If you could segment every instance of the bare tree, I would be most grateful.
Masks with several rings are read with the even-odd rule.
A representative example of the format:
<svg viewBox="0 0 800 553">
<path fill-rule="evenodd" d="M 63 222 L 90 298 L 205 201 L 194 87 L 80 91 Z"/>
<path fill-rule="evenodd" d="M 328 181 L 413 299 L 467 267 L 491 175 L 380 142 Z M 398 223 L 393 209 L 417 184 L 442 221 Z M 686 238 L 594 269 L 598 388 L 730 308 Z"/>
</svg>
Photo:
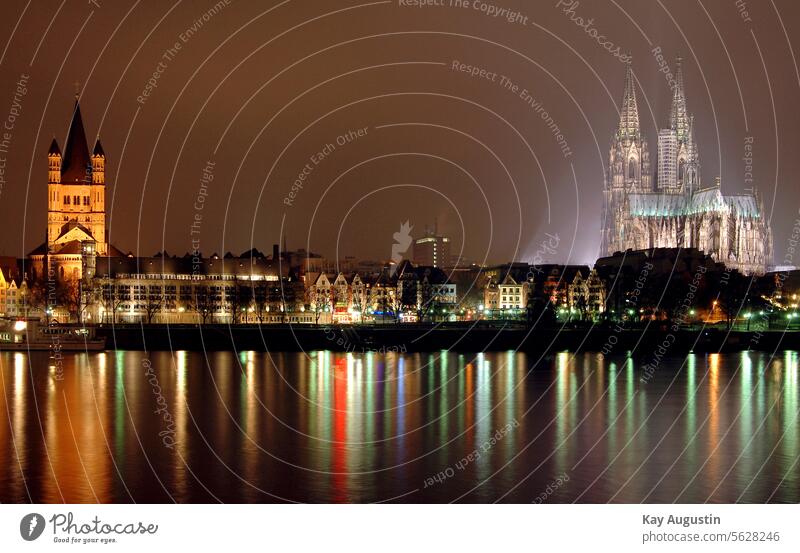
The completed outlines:
<svg viewBox="0 0 800 553">
<path fill-rule="evenodd" d="M 240 323 L 244 312 L 249 305 L 252 297 L 251 288 L 245 284 L 237 275 L 233 281 L 233 285 L 227 288 L 229 291 L 227 299 L 232 311 L 232 315 L 231 320 L 233 324 Z"/>
<path fill-rule="evenodd" d="M 152 324 L 154 316 L 161 311 L 164 302 L 163 291 L 163 287 L 159 285 L 149 285 L 146 293 L 144 299 L 145 316 L 148 324 Z"/>
<path fill-rule="evenodd" d="M 254 284 L 251 291 L 253 308 L 257 319 L 259 323 L 263 323 L 265 315 L 268 311 L 269 303 L 269 297 L 268 288 L 265 283 Z"/>
<path fill-rule="evenodd" d="M 217 309 L 216 295 L 214 293 L 207 285 L 196 285 L 193 290 L 193 308 L 198 315 L 200 316 L 202 324 L 206 324 L 210 318 Z"/>
</svg>

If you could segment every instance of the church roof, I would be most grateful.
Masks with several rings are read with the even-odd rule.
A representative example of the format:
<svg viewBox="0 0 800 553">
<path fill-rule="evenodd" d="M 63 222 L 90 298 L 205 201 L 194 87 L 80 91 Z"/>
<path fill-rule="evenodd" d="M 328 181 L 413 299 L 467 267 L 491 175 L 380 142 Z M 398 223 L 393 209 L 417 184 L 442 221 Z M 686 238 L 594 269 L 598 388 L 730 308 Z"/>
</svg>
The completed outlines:
<svg viewBox="0 0 800 553">
<path fill-rule="evenodd" d="M 79 104 L 76 98 L 73 116 L 70 126 L 62 163 L 62 172 L 61 179 L 62 183 L 72 183 L 91 182 L 91 160 L 88 148 Z"/>
<path fill-rule="evenodd" d="M 50 147 L 48 151 L 48 154 L 54 154 L 61 155 L 61 152 L 57 142 L 56 138 L 54 137 L 51 143 Z"/>
<path fill-rule="evenodd" d="M 628 195 L 631 214 L 637 216 L 674 216 L 687 214 L 687 197 L 681 194 L 643 193 L 645 194 L 632 194 Z"/>
<path fill-rule="evenodd" d="M 761 212 L 757 200 L 753 195 L 734 195 L 732 196 L 725 196 L 724 199 L 731 209 L 734 209 L 738 215 L 745 217 L 761 217 Z"/>
<path fill-rule="evenodd" d="M 30 256 L 41 255 L 45 255 L 47 252 L 47 246 L 46 242 L 44 242 L 38 246 L 28 254 L 29 258 Z"/>
<path fill-rule="evenodd" d="M 70 220 L 61 227 L 59 235 L 56 240 L 60 239 L 62 237 L 71 230 L 75 228 L 79 229 L 89 236 L 93 236 L 90 230 L 75 220 Z"/>
<path fill-rule="evenodd" d="M 60 246 L 57 250 L 52 253 L 55 255 L 79 255 L 83 253 L 81 241 L 76 240 L 72 240 Z"/>
<path fill-rule="evenodd" d="M 106 255 L 101 257 L 108 257 L 112 258 L 119 257 L 127 257 L 127 254 L 126 254 L 110 243 L 108 246 L 108 250 Z"/>
<path fill-rule="evenodd" d="M 692 196 L 688 206 L 688 213 L 717 212 L 726 211 L 726 202 L 719 188 L 713 187 L 706 189 L 697 191 Z"/>
<path fill-rule="evenodd" d="M 747 217 L 760 217 L 760 210 L 756 198 L 750 194 L 724 196 L 717 186 L 694 192 L 690 197 L 682 194 L 666 194 L 656 193 L 632 194 L 628 195 L 631 214 L 635 216 L 652 217 L 665 217 L 687 215 L 710 212 L 725 212 L 734 211 L 738 216 Z"/>
</svg>

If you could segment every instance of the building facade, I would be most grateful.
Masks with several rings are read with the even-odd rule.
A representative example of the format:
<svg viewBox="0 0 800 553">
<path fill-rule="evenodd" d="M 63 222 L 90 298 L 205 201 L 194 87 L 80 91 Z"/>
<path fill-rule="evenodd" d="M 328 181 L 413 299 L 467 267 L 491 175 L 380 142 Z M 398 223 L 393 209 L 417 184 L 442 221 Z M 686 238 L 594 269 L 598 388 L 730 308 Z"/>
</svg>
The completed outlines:
<svg viewBox="0 0 800 553">
<path fill-rule="evenodd" d="M 630 65 L 627 69 L 619 126 L 612 140 L 604 189 L 604 204 L 602 242 L 602 255 L 612 255 L 616 252 L 657 248 L 697 248 L 729 267 L 747 274 L 764 274 L 772 258 L 772 232 L 765 219 L 763 201 L 755 189 L 748 193 L 723 196 L 719 177 L 708 187 L 701 182 L 699 151 L 693 133 L 693 117 L 688 113 L 680 58 L 677 58 L 669 126 L 658 133 L 657 161 L 654 181 L 647 141 L 641 130 L 634 82 Z"/>
<path fill-rule="evenodd" d="M 413 246 L 413 264 L 421 266 L 427 266 L 440 268 L 447 267 L 451 265 L 450 241 L 448 237 L 439 235 L 435 230 L 432 232 L 426 231 L 425 236 L 414 241 Z"/>
</svg>

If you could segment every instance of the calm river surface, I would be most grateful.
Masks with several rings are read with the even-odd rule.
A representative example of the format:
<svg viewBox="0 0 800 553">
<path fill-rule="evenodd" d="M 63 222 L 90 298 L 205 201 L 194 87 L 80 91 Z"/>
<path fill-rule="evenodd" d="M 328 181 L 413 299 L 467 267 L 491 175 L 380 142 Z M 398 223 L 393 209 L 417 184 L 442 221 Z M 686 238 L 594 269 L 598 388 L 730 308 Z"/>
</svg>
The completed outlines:
<svg viewBox="0 0 800 553">
<path fill-rule="evenodd" d="M 622 357 L 562 353 L 542 360 L 520 353 L 347 354 L 343 353 L 115 352 L 66 355 L 58 364 L 45 353 L 0 353 L 0 467 L 0 502 L 364 502 L 387 501 L 428 502 L 800 502 L 798 352 L 693 355 L 665 359 L 649 381 L 643 382 L 640 362 Z"/>
</svg>

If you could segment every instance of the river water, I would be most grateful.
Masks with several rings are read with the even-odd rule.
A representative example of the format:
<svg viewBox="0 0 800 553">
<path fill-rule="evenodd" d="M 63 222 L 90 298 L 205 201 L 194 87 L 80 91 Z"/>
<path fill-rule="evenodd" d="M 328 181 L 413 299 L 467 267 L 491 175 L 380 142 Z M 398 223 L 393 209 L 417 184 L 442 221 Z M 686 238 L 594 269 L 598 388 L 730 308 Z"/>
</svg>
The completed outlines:
<svg viewBox="0 0 800 553">
<path fill-rule="evenodd" d="M 169 352 L 120 352 L 67 354 L 59 361 L 44 353 L 1 352 L 0 435 L 0 501 L 5 502 L 490 502 L 800 502 L 800 431 L 798 427 L 798 352 L 699 354 L 664 359 L 646 379 L 639 360 L 590 354 L 561 353 L 544 358 L 514 352 L 405 354 Z"/>
</svg>

